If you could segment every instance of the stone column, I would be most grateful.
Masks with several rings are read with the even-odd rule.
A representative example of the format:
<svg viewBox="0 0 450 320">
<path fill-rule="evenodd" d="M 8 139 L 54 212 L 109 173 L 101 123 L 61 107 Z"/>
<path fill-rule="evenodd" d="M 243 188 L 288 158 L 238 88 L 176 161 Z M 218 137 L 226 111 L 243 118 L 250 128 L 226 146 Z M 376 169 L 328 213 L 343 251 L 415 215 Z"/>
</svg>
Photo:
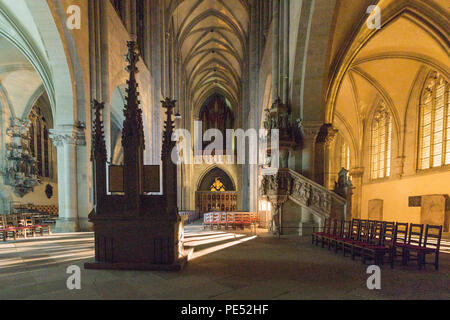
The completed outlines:
<svg viewBox="0 0 450 320">
<path fill-rule="evenodd" d="M 331 182 L 330 184 L 330 164 L 332 160 L 331 157 L 331 150 L 338 132 L 338 130 L 334 129 L 331 124 L 324 124 L 321 128 L 318 135 L 315 146 L 315 158 L 314 165 L 315 163 L 314 174 L 314 181 L 330 189 L 334 188 Z"/>
<path fill-rule="evenodd" d="M 54 144 L 57 148 L 58 177 L 59 213 L 59 218 L 56 224 L 56 232 L 75 232 L 79 231 L 78 202 L 77 159 L 77 145 L 85 145 L 84 129 L 69 125 L 70 126 L 62 126 L 57 129 L 51 130 L 50 136 Z"/>
<path fill-rule="evenodd" d="M 315 156 L 314 158 L 315 150 L 315 144 L 317 136 L 322 125 L 321 123 L 301 123 L 302 139 L 302 174 L 306 177 L 312 180 L 314 177 L 314 164 Z"/>
<path fill-rule="evenodd" d="M 361 218 L 361 207 L 362 185 L 364 171 L 364 168 L 360 167 L 356 168 L 354 168 L 349 171 L 353 186 L 354 186 L 353 193 L 352 201 L 351 216 L 347 216 L 347 219 L 356 218 Z"/>
<path fill-rule="evenodd" d="M 402 156 L 400 156 L 393 159 L 392 173 L 392 177 L 397 178 L 397 179 L 402 177 L 404 173 L 404 165 L 406 157 Z"/>
<path fill-rule="evenodd" d="M 279 33 L 280 25 L 279 27 L 280 15 L 280 0 L 273 0 L 273 18 L 272 22 L 273 26 L 272 47 L 272 88 L 273 100 L 275 101 L 278 97 L 280 93 L 279 90 L 279 50 L 280 44 Z"/>
</svg>

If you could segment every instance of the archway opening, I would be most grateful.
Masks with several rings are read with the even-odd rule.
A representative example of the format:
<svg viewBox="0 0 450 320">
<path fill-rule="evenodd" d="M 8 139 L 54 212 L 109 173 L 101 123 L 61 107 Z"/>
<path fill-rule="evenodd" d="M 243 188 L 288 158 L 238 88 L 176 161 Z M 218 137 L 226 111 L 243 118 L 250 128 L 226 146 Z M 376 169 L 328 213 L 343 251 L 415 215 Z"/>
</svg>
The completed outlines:
<svg viewBox="0 0 450 320">
<path fill-rule="evenodd" d="M 201 216 L 205 213 L 215 211 L 237 211 L 237 202 L 238 194 L 234 182 L 228 174 L 220 168 L 217 167 L 210 170 L 202 179 L 198 186 L 196 198 L 196 207 Z"/>
<path fill-rule="evenodd" d="M 0 202 L 1 213 L 6 214 L 11 213 L 46 214 L 56 218 L 58 210 L 57 154 L 56 149 L 50 138 L 50 130 L 54 128 L 54 117 L 51 105 L 51 100 L 46 91 L 42 80 L 30 61 L 14 44 L 4 37 L 0 36 L 0 173 L 0 192 L 3 196 Z"/>
</svg>

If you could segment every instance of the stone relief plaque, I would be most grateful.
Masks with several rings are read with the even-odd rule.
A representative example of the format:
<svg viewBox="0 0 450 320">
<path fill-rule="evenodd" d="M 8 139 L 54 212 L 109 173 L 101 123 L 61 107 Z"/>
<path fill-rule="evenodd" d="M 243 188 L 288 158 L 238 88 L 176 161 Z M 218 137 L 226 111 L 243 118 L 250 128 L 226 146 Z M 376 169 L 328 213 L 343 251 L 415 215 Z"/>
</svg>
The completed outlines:
<svg viewBox="0 0 450 320">
<path fill-rule="evenodd" d="M 412 196 L 410 197 L 409 198 L 409 207 L 421 207 L 422 203 L 422 197 L 420 196 Z"/>
</svg>

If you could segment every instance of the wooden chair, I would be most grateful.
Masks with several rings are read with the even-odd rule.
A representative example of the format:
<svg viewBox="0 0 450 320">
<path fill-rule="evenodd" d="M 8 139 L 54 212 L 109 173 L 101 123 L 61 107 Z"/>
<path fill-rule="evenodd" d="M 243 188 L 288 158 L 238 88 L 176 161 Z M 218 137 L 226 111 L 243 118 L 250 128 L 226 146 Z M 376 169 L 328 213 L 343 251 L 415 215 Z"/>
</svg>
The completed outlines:
<svg viewBox="0 0 450 320">
<path fill-rule="evenodd" d="M 351 238 L 351 235 L 352 221 L 342 221 L 342 224 L 340 236 L 338 236 L 335 240 L 335 252 L 337 253 L 340 249 L 344 250 L 344 245 L 346 240 Z"/>
<path fill-rule="evenodd" d="M 420 247 L 422 245 L 424 229 L 424 225 L 422 224 L 410 224 L 409 230 L 408 241 L 404 244 L 400 244 L 396 245 L 402 250 L 402 264 L 405 265 L 410 261 L 416 260 L 418 261 L 420 256 L 416 255 L 410 255 L 411 251 L 405 250 L 409 246 L 416 246 Z M 418 252 L 412 251 L 413 252 L 417 253 Z M 419 261 L 418 264 L 420 265 Z"/>
<path fill-rule="evenodd" d="M 38 232 L 40 235 L 40 236 L 44 236 L 45 231 L 48 235 L 51 235 L 51 232 L 50 225 L 43 223 L 41 219 L 35 219 L 33 215 L 32 222 L 33 220 L 34 234 L 35 236 Z"/>
<path fill-rule="evenodd" d="M 393 222 L 383 222 L 384 239 L 386 247 L 387 246 L 389 246 L 389 244 L 393 241 L 394 237 L 395 227 L 395 223 Z"/>
<path fill-rule="evenodd" d="M 27 238 L 27 233 L 29 229 L 29 228 L 24 226 L 25 224 L 24 220 L 23 219 L 20 215 L 21 214 L 10 214 L 6 216 L 6 223 L 8 227 L 8 230 L 9 234 L 13 236 L 15 241 L 16 239 L 20 237 Z"/>
<path fill-rule="evenodd" d="M 370 220 L 361 220 L 360 223 L 359 233 L 356 239 L 350 242 L 351 246 L 351 256 L 352 260 L 354 260 L 356 256 L 363 256 L 363 251 L 366 246 L 370 244 L 371 234 L 372 230 L 371 229 L 373 225 L 368 221 Z"/>
<path fill-rule="evenodd" d="M 443 228 L 442 226 L 426 225 L 425 237 L 422 247 L 419 243 L 419 245 L 410 244 L 404 247 L 406 254 L 407 259 L 409 259 L 411 255 L 410 252 L 415 252 L 417 257 L 418 265 L 419 269 L 426 266 L 426 254 L 435 254 L 434 266 L 437 271 L 439 267 L 439 258 L 440 246 Z"/>
<path fill-rule="evenodd" d="M 7 241 L 8 237 L 8 229 L 4 215 L 0 215 L 0 236 L 2 241 Z"/>
<path fill-rule="evenodd" d="M 239 226 L 242 229 L 244 229 L 244 223 L 242 213 L 238 212 L 236 212 L 234 213 L 235 217 L 235 222 L 234 224 L 236 230 Z"/>
<path fill-rule="evenodd" d="M 316 247 L 321 240 L 324 233 L 325 233 L 331 222 L 331 220 L 327 218 L 325 218 L 323 227 L 321 232 L 320 229 L 322 227 L 319 227 L 319 231 L 315 232 L 313 229 L 312 238 L 312 244 L 316 243 Z"/>
<path fill-rule="evenodd" d="M 203 225 L 204 229 L 208 228 L 208 227 L 212 229 L 212 213 L 205 213 L 203 217 Z"/>
<path fill-rule="evenodd" d="M 332 240 L 336 238 L 338 234 L 339 230 L 339 221 L 336 219 L 332 219 L 330 231 L 328 234 L 324 234 L 323 237 L 323 243 L 328 245 L 328 249 L 330 250 L 332 245 Z"/>
<path fill-rule="evenodd" d="M 245 227 L 251 228 L 252 222 L 251 216 L 250 213 L 242 213 L 242 220 L 243 228 L 247 228 Z"/>
<path fill-rule="evenodd" d="M 352 252 L 352 246 L 354 242 L 359 241 L 360 237 L 360 232 L 362 221 L 363 220 L 357 219 L 353 219 L 351 223 L 349 237 L 344 240 L 343 245 L 343 255 L 345 256 L 346 252 L 348 251 Z"/>
<path fill-rule="evenodd" d="M 324 228 L 323 232 L 319 233 L 319 242 L 321 243 L 321 247 L 324 248 L 325 243 L 326 239 L 327 236 L 331 234 L 332 227 L 333 223 L 333 219 L 329 219 L 328 218 L 327 223 L 324 227 Z"/>
<path fill-rule="evenodd" d="M 213 220 L 212 224 L 214 229 L 214 225 L 217 229 L 220 229 L 221 217 L 221 213 L 219 212 L 214 212 L 213 215 Z"/>
<path fill-rule="evenodd" d="M 230 212 L 228 213 L 227 214 L 227 224 L 226 229 L 228 229 L 230 227 L 234 229 L 235 227 L 236 220 L 235 222 L 235 217 L 234 213 Z"/>
<path fill-rule="evenodd" d="M 392 252 L 389 247 L 385 244 L 392 239 L 393 235 L 394 225 L 379 221 L 377 221 L 373 226 L 372 233 L 371 242 L 363 248 L 362 255 L 362 261 L 364 265 L 367 260 L 373 260 L 375 265 L 379 266 L 384 264 L 384 258 L 387 252 L 389 255 L 390 262 L 393 258 Z"/>
<path fill-rule="evenodd" d="M 408 223 L 398 223 L 398 221 L 395 225 L 393 237 L 394 238 L 390 241 L 385 243 L 389 246 L 392 255 L 391 264 L 391 268 L 393 268 L 396 260 L 397 254 L 397 249 L 405 245 L 407 240 L 409 225 Z M 403 259 L 402 257 L 402 261 L 403 263 Z"/>
</svg>

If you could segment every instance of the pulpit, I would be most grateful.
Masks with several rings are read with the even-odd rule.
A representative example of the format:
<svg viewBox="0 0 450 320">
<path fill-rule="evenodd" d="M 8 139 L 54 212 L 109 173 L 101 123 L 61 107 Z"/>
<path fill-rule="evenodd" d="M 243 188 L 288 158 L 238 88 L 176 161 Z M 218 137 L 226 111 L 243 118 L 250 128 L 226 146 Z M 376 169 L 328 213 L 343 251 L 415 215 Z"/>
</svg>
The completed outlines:
<svg viewBox="0 0 450 320">
<path fill-rule="evenodd" d="M 183 225 L 177 209 L 177 173 L 176 166 L 172 161 L 170 154 L 175 145 L 171 138 L 174 127 L 173 120 L 173 110 L 176 102 L 169 99 L 162 101 L 167 117 L 163 134 L 162 161 L 163 195 L 147 195 L 146 185 L 151 185 L 152 174 L 145 174 L 146 168 L 143 163 L 144 141 L 144 132 L 136 77 L 139 55 L 134 41 L 128 42 L 127 69 L 129 75 L 126 104 L 124 110 L 125 119 L 123 124 L 122 141 L 124 153 L 124 166 L 116 171 L 115 177 L 109 178 L 119 181 L 124 190 L 119 194 L 107 195 L 107 157 L 101 112 L 104 105 L 94 100 L 95 118 L 93 129 L 92 157 L 95 173 L 95 194 L 96 206 L 89 216 L 89 220 L 93 223 L 95 235 L 95 262 L 85 264 L 86 269 L 162 270 L 180 270 L 188 260 L 183 248 Z M 122 175 L 117 177 L 117 172 Z"/>
</svg>

